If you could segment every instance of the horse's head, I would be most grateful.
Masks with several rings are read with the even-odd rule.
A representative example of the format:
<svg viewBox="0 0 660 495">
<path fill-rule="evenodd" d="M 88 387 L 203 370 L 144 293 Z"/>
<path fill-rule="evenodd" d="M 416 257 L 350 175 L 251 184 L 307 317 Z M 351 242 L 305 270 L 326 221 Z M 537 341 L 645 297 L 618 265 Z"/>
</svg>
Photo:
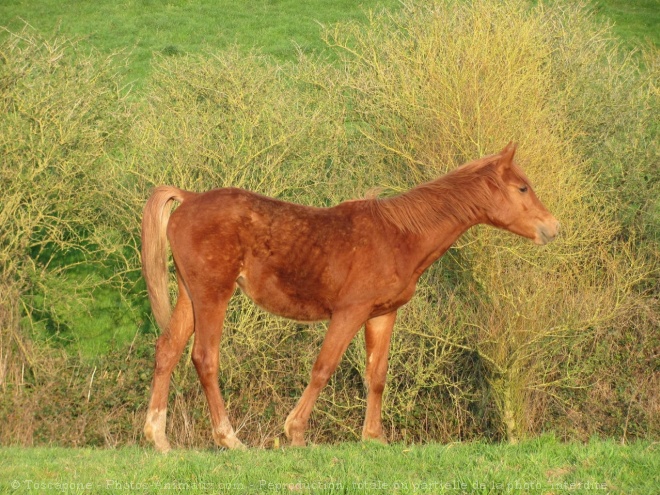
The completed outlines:
<svg viewBox="0 0 660 495">
<path fill-rule="evenodd" d="M 528 179 L 522 171 L 513 160 L 516 148 L 515 144 L 510 143 L 496 156 L 492 166 L 496 174 L 497 184 L 492 184 L 493 198 L 492 208 L 487 214 L 489 223 L 494 226 L 505 229 L 514 233 L 533 240 L 536 244 L 543 245 L 551 241 L 557 236 L 559 229 L 559 223 L 541 202 L 534 192 Z"/>
</svg>

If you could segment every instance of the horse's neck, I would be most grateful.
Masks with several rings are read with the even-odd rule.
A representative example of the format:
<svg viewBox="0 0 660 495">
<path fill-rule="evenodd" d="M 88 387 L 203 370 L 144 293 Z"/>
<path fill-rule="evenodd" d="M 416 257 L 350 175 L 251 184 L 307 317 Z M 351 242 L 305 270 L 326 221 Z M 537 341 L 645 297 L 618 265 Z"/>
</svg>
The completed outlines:
<svg viewBox="0 0 660 495">
<path fill-rule="evenodd" d="M 488 187 L 483 180 L 463 175 L 451 175 L 417 187 L 399 196 L 371 203 L 374 212 L 393 228 L 393 234 L 403 236 L 402 244 L 408 246 L 411 261 L 417 270 L 423 270 L 445 253 L 454 242 L 466 231 L 474 225 L 485 222 L 488 202 L 492 200 L 488 191 Z"/>
<path fill-rule="evenodd" d="M 440 257 L 468 230 L 475 225 L 486 222 L 485 212 L 488 206 L 484 204 L 485 199 L 482 194 L 470 194 L 469 187 L 479 188 L 483 186 L 476 182 L 472 185 L 463 185 L 464 190 L 460 197 L 449 194 L 439 200 L 435 201 L 433 206 L 435 211 L 433 224 L 429 226 L 425 232 L 417 235 L 419 240 L 417 254 L 422 261 L 421 265 L 424 270 Z M 461 205 L 457 205 L 456 201 L 463 201 Z"/>
<path fill-rule="evenodd" d="M 422 238 L 416 247 L 416 256 L 419 260 L 418 265 L 420 274 L 443 255 L 468 229 L 477 223 L 457 222 L 453 219 L 447 219 L 447 221 L 439 225 Z"/>
</svg>

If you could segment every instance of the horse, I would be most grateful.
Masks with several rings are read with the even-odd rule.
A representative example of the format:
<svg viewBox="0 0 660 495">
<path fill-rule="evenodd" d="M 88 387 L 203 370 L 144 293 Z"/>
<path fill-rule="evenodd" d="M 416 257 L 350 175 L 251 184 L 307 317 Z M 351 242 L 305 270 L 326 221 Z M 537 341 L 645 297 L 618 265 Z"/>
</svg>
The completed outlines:
<svg viewBox="0 0 660 495">
<path fill-rule="evenodd" d="M 192 359 L 210 409 L 213 437 L 217 445 L 231 449 L 245 449 L 229 421 L 218 381 L 219 347 L 227 305 L 237 287 L 265 311 L 302 322 L 330 321 L 308 384 L 299 400 L 284 422 L 284 430 L 292 446 L 304 446 L 308 419 L 319 394 L 329 380 L 353 337 L 364 326 L 367 358 L 365 376 L 367 403 L 361 438 L 387 442 L 381 422 L 382 396 L 386 381 L 390 340 L 398 309 L 412 298 L 420 275 L 434 262 L 439 259 L 466 230 L 480 223 L 504 229 L 542 245 L 557 237 L 560 224 L 535 195 L 530 182 L 513 158 L 517 147 L 510 142 L 501 152 L 467 163 L 436 179 L 395 196 L 347 201 L 332 207 L 320 208 L 294 204 L 236 188 L 221 188 L 198 194 L 169 186 L 157 187 L 145 205 L 142 221 L 142 267 L 154 318 L 162 332 L 157 342 L 150 401 L 144 431 L 157 450 L 167 452 L 171 448 L 166 436 L 167 399 L 171 374 L 193 332 Z M 173 256 L 178 286 L 178 297 L 172 312 L 168 287 L 168 242 Z M 171 212 L 172 201 L 180 204 Z"/>
</svg>

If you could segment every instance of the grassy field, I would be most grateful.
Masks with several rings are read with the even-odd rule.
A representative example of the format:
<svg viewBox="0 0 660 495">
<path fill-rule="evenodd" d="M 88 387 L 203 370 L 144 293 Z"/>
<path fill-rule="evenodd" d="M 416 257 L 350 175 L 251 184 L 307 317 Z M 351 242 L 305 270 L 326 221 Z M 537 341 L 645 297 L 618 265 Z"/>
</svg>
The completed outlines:
<svg viewBox="0 0 660 495">
<path fill-rule="evenodd" d="M 542 437 L 514 446 L 477 443 L 416 446 L 348 443 L 337 446 L 317 446 L 305 449 L 230 451 L 174 451 L 166 456 L 138 448 L 111 450 L 44 448 L 32 449 L 0 448 L 0 492 L 7 493 L 159 493 L 172 491 L 202 493 L 446 493 L 451 494 L 470 493 L 491 494 L 624 493 L 655 494 L 660 483 L 660 453 L 656 444 L 642 442 L 628 445 L 596 440 L 583 445 L 561 443 L 550 437 Z"/>
<path fill-rule="evenodd" d="M 294 60 L 298 49 L 307 52 L 320 52 L 324 45 L 320 38 L 321 26 L 352 19 L 363 20 L 369 9 L 397 7 L 398 2 L 393 0 L 345 0 L 329 2 L 318 0 L 299 2 L 294 0 L 235 2 L 231 0 L 189 2 L 184 0 L 158 1 L 93 2 L 46 0 L 35 2 L 7 0 L 0 5 L 0 25 L 5 25 L 12 30 L 20 30 L 25 21 L 40 32 L 47 33 L 55 31 L 67 36 L 73 36 L 104 54 L 127 50 L 131 52 L 131 61 L 126 73 L 127 81 L 140 85 L 150 71 L 150 65 L 154 55 L 171 55 L 221 50 L 235 44 L 246 50 L 255 48 L 281 61 Z"/>
<path fill-rule="evenodd" d="M 369 11 L 382 8 L 395 9 L 402 5 L 398 0 L 343 0 L 330 2 L 319 0 L 300 2 L 293 0 L 237 2 L 230 0 L 189 2 L 182 0 L 164 2 L 155 0 L 129 0 L 121 2 L 94 2 L 43 0 L 32 2 L 17 0 L 5 0 L 0 5 L 0 25 L 14 31 L 20 30 L 26 22 L 42 33 L 56 32 L 79 39 L 85 44 L 106 55 L 118 51 L 130 51 L 130 64 L 125 69 L 127 82 L 140 88 L 149 73 L 153 56 L 164 56 L 220 50 L 235 45 L 247 50 L 254 48 L 281 61 L 295 60 L 297 51 L 320 53 L 325 49 L 320 36 L 321 26 L 349 20 L 364 20 Z M 660 2 L 656 0 L 598 0 L 593 3 L 595 12 L 604 19 L 614 23 L 616 33 L 632 47 L 640 43 L 650 43 L 660 46 Z"/>
<path fill-rule="evenodd" d="M 621 0 L 596 0 L 594 4 L 598 13 L 613 22 L 615 31 L 630 47 L 640 43 L 650 43 L 660 47 L 660 13 L 660 0 L 639 0 L 635 1 Z"/>
</svg>

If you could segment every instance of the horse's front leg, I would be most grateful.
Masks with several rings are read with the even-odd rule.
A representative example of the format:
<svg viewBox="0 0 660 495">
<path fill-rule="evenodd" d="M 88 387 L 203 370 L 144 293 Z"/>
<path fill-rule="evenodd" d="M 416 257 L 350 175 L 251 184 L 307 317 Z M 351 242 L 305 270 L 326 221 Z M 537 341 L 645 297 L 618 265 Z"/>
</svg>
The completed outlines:
<svg viewBox="0 0 660 495">
<path fill-rule="evenodd" d="M 381 418 L 382 410 L 382 395 L 384 390 L 388 365 L 388 356 L 392 332 L 396 316 L 396 311 L 391 313 L 370 319 L 366 322 L 365 331 L 366 354 L 367 358 L 365 378 L 367 389 L 367 407 L 362 436 L 363 440 L 374 439 L 387 444 L 386 436 L 383 431 Z"/>
<path fill-rule="evenodd" d="M 310 382 L 304 391 L 298 403 L 288 416 L 286 420 L 284 429 L 287 436 L 291 441 L 291 446 L 305 446 L 304 434 L 307 428 L 308 420 L 314 405 L 321 391 L 333 374 L 350 342 L 365 321 L 368 315 L 368 310 L 354 307 L 343 311 L 335 312 L 332 317 L 323 343 L 319 354 L 312 370 Z"/>
</svg>

